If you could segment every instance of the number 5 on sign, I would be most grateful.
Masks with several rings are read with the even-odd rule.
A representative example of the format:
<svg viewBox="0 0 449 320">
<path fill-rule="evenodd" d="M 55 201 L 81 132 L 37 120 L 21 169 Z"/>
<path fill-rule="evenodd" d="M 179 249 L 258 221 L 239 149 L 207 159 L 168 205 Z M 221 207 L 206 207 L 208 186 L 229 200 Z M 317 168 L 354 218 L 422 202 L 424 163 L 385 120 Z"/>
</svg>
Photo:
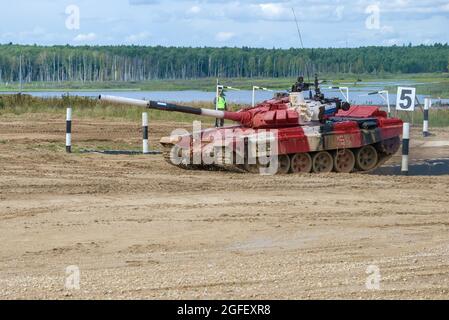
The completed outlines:
<svg viewBox="0 0 449 320">
<path fill-rule="evenodd" d="M 398 87 L 396 110 L 401 111 L 414 111 L 415 109 L 415 104 L 416 88 Z"/>
</svg>

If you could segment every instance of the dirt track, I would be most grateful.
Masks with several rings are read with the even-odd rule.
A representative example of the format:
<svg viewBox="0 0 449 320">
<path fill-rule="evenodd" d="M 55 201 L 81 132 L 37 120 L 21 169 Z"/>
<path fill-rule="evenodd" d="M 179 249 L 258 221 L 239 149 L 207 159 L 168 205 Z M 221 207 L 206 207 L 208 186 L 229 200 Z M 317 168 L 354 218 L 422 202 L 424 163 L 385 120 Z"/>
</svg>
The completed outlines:
<svg viewBox="0 0 449 320">
<path fill-rule="evenodd" d="M 0 118 L 0 299 L 35 298 L 101 298 L 191 298 L 195 299 L 238 298 L 273 298 L 286 299 L 309 298 L 449 298 L 449 176 L 429 177 L 395 177 L 341 174 L 268 177 L 230 173 L 185 171 L 167 165 L 160 156 L 110 156 L 95 154 L 67 154 L 63 152 L 64 120 L 41 115 Z M 75 124 L 74 143 L 91 144 L 113 142 L 120 146 L 139 142 L 139 133 L 131 139 L 126 133 L 137 128 L 136 124 L 95 120 Z M 65 290 L 66 266 L 80 266 L 80 290 Z M 367 269 L 370 265 L 378 266 L 381 275 L 380 290 L 366 289 Z M 449 155 L 449 148 L 414 148 L 411 157 L 420 158 Z M 152 123 L 152 145 L 159 137 L 170 132 L 176 124 Z M 435 140 L 449 140 L 449 131 L 436 130 Z M 415 139 L 414 146 L 423 144 Z"/>
</svg>

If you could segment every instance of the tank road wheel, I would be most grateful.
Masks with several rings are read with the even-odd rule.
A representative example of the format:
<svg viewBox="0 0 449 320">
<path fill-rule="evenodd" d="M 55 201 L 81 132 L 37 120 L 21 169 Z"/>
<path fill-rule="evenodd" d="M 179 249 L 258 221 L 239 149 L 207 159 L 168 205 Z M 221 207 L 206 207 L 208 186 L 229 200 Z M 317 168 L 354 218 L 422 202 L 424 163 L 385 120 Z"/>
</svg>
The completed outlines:
<svg viewBox="0 0 449 320">
<path fill-rule="evenodd" d="M 292 156 L 291 161 L 291 172 L 294 173 L 309 173 L 312 169 L 312 160 L 311 156 L 307 153 L 297 153 Z"/>
<path fill-rule="evenodd" d="M 279 155 L 278 158 L 278 169 L 277 174 L 288 174 L 290 170 L 290 163 L 291 165 L 290 157 L 287 155 Z"/>
<path fill-rule="evenodd" d="M 355 165 L 355 157 L 353 153 L 350 149 L 345 149 L 343 150 L 339 150 L 335 152 L 334 157 L 334 168 L 336 172 L 343 173 L 349 173 L 354 169 Z"/>
<path fill-rule="evenodd" d="M 244 167 L 245 170 L 250 173 L 255 174 L 259 173 L 260 172 L 259 169 L 259 165 L 257 164 L 245 164 Z"/>
<path fill-rule="evenodd" d="M 333 158 L 329 152 L 325 151 L 323 151 L 316 153 L 313 157 L 313 162 L 312 169 L 313 167 L 313 172 L 318 173 L 328 173 L 332 171 L 333 169 Z"/>
<path fill-rule="evenodd" d="M 173 165 L 182 166 L 186 164 L 185 158 L 183 154 L 183 149 L 176 145 L 172 145 L 174 146 L 170 149 L 168 158 L 166 160 L 172 164 Z"/>
<path fill-rule="evenodd" d="M 396 153 L 399 149 L 401 145 L 400 139 L 399 137 L 396 137 L 380 142 L 378 148 L 379 151 L 384 153 L 388 155 L 392 155 Z"/>
<path fill-rule="evenodd" d="M 245 162 L 243 165 L 244 170 L 245 170 L 250 173 L 255 174 L 259 174 L 260 172 L 260 168 L 261 166 L 258 160 L 256 158 L 256 163 L 251 164 L 246 161 Z"/>
<path fill-rule="evenodd" d="M 166 159 L 166 161 L 173 165 L 174 165 L 185 170 L 196 170 L 200 168 L 200 166 L 198 165 L 192 165 L 191 160 L 188 155 L 184 154 L 183 150 L 180 146 L 174 145 L 169 152 L 169 156 Z"/>
<path fill-rule="evenodd" d="M 372 169 L 377 165 L 378 159 L 378 154 L 376 150 L 373 146 L 369 145 L 367 145 L 357 150 L 355 155 L 356 161 L 356 167 L 361 170 L 364 171 L 368 171 Z"/>
</svg>

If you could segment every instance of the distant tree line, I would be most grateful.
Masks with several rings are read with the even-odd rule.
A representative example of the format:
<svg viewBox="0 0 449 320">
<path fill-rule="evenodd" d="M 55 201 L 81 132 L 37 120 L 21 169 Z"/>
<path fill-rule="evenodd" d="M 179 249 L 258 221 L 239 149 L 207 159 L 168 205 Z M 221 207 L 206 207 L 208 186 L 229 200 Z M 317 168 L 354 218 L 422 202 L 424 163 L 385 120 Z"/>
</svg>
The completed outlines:
<svg viewBox="0 0 449 320">
<path fill-rule="evenodd" d="M 116 81 L 141 81 L 159 79 L 187 79 L 208 77 L 293 77 L 301 74 L 312 73 L 405 73 L 448 72 L 449 62 L 449 44 L 410 46 L 343 48 L 294 49 L 229 48 L 213 48 L 209 47 L 199 48 L 176 47 L 110 46 L 27 46 L 7 44 L 0 46 L 0 82 L 13 82 L 21 79 L 25 82 L 40 81 L 52 82 L 75 81 L 87 82 Z"/>
</svg>

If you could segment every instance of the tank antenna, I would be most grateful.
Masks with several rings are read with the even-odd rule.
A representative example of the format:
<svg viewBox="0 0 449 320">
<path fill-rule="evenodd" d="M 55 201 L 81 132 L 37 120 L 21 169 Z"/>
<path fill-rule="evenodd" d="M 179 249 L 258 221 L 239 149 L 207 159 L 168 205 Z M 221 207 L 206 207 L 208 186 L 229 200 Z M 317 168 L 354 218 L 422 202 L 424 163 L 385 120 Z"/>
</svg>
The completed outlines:
<svg viewBox="0 0 449 320">
<path fill-rule="evenodd" d="M 296 25 L 297 30 L 301 46 L 301 47 L 305 52 L 305 48 L 303 43 L 302 36 L 298 21 L 294 8 L 292 6 L 292 11 Z M 305 66 L 308 79 L 309 83 L 310 81 L 310 74 L 308 69 L 307 62 L 305 62 Z"/>
<path fill-rule="evenodd" d="M 304 48 L 301 32 L 300 30 L 298 21 L 296 15 L 294 8 L 292 8 L 291 7 L 292 11 L 295 21 L 300 42 L 302 49 L 304 49 Z"/>
</svg>

